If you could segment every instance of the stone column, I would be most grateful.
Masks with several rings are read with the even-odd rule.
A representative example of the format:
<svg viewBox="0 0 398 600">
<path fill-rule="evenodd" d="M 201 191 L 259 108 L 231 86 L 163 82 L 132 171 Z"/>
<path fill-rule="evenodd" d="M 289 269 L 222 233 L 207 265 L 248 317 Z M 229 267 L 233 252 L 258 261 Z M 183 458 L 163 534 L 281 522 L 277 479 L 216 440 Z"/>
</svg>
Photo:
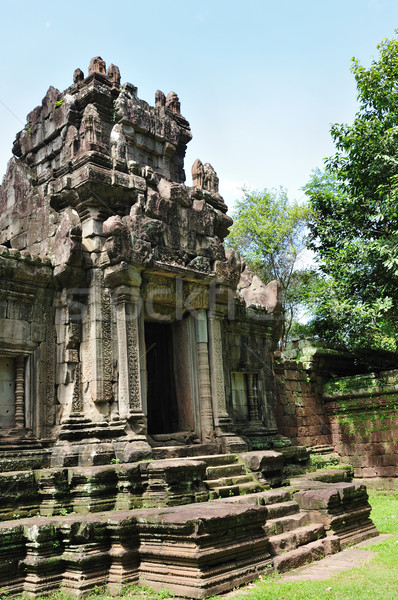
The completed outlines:
<svg viewBox="0 0 398 600">
<path fill-rule="evenodd" d="M 228 413 L 226 404 L 224 375 L 223 352 L 222 343 L 221 320 L 223 316 L 223 312 L 212 310 L 208 319 L 209 346 L 210 354 L 210 362 L 211 382 L 213 399 L 214 421 L 216 427 L 221 426 L 231 425 L 231 419 Z"/>
<path fill-rule="evenodd" d="M 92 283 L 88 300 L 88 320 L 83 326 L 87 336 L 82 345 L 84 350 L 83 369 L 87 368 L 84 379 L 89 382 L 90 393 L 92 401 L 98 404 L 109 402 L 112 398 L 112 354 L 110 301 L 105 292 L 101 269 L 93 269 Z"/>
<path fill-rule="evenodd" d="M 143 396 L 141 372 L 141 361 L 143 354 L 141 329 L 143 316 L 142 311 L 142 302 L 140 296 L 140 291 L 138 287 L 119 286 L 114 293 L 116 308 L 117 334 L 118 360 L 118 401 L 120 418 L 131 418 L 135 420 L 143 418 Z"/>
<path fill-rule="evenodd" d="M 208 338 L 208 333 L 206 313 L 204 309 L 197 310 L 196 327 L 196 337 L 198 357 L 198 380 L 201 424 L 202 437 L 202 441 L 210 441 L 214 439 L 214 431 L 211 386 L 210 377 Z"/>
<path fill-rule="evenodd" d="M 25 365 L 25 356 L 17 356 L 15 360 L 15 427 L 18 429 L 23 429 L 25 426 L 25 397 L 24 399 L 25 392 L 24 387 Z"/>
<path fill-rule="evenodd" d="M 248 374 L 247 379 L 248 377 L 248 389 L 249 419 L 251 422 L 260 421 L 259 412 L 258 400 L 257 387 L 257 382 L 255 374 Z"/>
</svg>

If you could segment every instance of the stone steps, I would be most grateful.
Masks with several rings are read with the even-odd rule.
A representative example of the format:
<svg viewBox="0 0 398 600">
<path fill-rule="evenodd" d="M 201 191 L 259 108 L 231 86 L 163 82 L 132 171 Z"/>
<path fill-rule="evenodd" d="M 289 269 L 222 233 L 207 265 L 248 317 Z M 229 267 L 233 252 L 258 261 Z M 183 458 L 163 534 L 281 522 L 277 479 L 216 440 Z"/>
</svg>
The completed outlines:
<svg viewBox="0 0 398 600">
<path fill-rule="evenodd" d="M 250 493 L 246 493 L 246 495 L 230 497 L 231 498 L 223 498 L 222 502 L 240 503 L 245 504 L 250 504 L 262 506 L 266 505 L 266 506 L 291 500 L 291 493 L 289 488 L 277 488 L 272 490 L 267 490 L 259 492 Z"/>
<path fill-rule="evenodd" d="M 293 500 L 287 500 L 289 501 L 284 501 L 280 503 L 275 503 L 267 505 L 268 511 L 268 518 L 271 520 L 288 516 L 295 514 L 299 512 L 299 507 L 298 503 Z"/>
<path fill-rule="evenodd" d="M 54 584 L 75 590 L 65 560 L 72 564 L 76 553 L 85 552 L 79 540 L 69 539 L 69 528 L 73 534 L 79 522 L 89 537 L 104 574 L 100 576 L 94 568 L 82 566 L 82 577 L 88 577 L 85 585 L 88 591 L 103 582 L 118 586 L 139 576 L 150 584 L 159 588 L 167 581 L 175 593 L 195 594 L 203 576 L 216 594 L 233 586 L 236 576 L 242 584 L 267 569 L 282 572 L 322 558 L 340 550 L 347 544 L 374 535 L 364 487 L 338 480 L 331 485 L 322 480 L 335 480 L 335 471 L 316 473 L 295 479 L 289 487 L 266 489 L 256 480 L 257 470 L 234 454 L 224 455 L 199 453 L 192 458 L 144 461 L 139 464 L 103 466 L 2 474 L 0 486 L 7 490 L 11 481 L 17 486 L 13 492 L 21 495 L 19 517 L 31 514 L 30 493 L 35 496 L 42 517 L 8 521 L 13 516 L 10 508 L 7 521 L 0 523 L 1 552 L 5 558 L 13 551 L 7 536 L 11 530 L 18 548 L 10 591 L 42 593 L 49 580 L 44 577 L 47 562 L 42 562 L 43 573 L 33 585 L 31 572 L 20 582 L 18 569 L 25 552 L 29 553 L 28 567 L 51 546 L 51 558 L 58 564 L 59 574 L 55 575 Z M 208 533 L 212 536 L 214 557 L 213 571 L 196 576 L 196 551 Z M 186 543 L 190 544 L 192 574 L 186 575 Z M 31 542 L 38 526 L 42 536 L 40 552 Z M 221 582 L 220 568 L 225 566 L 228 572 L 228 585 Z M 66 517 L 59 513 L 66 506 L 77 512 Z M 112 566 L 107 575 L 109 559 L 107 554 L 112 545 Z M 206 521 L 205 532 L 193 519 L 194 513 L 200 522 Z M 128 558 L 118 559 L 121 543 Z M 188 534 L 185 528 L 192 528 L 197 544 Z M 175 529 L 179 531 L 179 543 L 175 544 Z M 157 538 L 158 528 L 162 531 L 162 542 Z M 344 479 L 346 472 L 337 472 L 338 477 Z M 253 527 L 254 540 L 247 528 Z M 204 502 L 209 496 L 217 500 Z M 230 533 L 231 522 L 236 529 Z"/>
<path fill-rule="evenodd" d="M 287 488 L 278 488 L 248 495 L 244 495 L 225 498 L 220 498 L 218 502 L 245 504 L 265 505 L 267 509 L 267 520 L 263 527 L 264 533 L 268 540 L 268 551 L 272 557 L 272 565 L 275 572 L 283 572 L 323 558 L 341 550 L 340 539 L 335 535 L 327 535 L 323 523 L 311 523 L 311 515 L 305 511 L 301 511 L 298 502 L 292 499 L 292 494 L 295 490 L 294 486 Z"/>
<path fill-rule="evenodd" d="M 248 475 L 238 475 L 231 477 L 224 477 L 217 479 L 206 479 L 205 481 L 209 489 L 212 490 L 222 487 L 238 486 L 245 483 L 253 482 L 252 476 Z M 258 487 L 261 488 L 261 486 Z"/>
<path fill-rule="evenodd" d="M 261 493 L 262 504 L 267 505 L 273 504 L 280 503 L 291 500 L 291 493 L 289 489 L 285 488 L 276 488 L 271 490 L 267 490 Z"/>
<path fill-rule="evenodd" d="M 206 475 L 208 481 L 212 480 L 216 480 L 220 478 L 231 477 L 246 474 L 244 465 L 239 463 L 235 464 L 231 464 L 212 466 L 207 467 Z"/>
<path fill-rule="evenodd" d="M 297 549 L 299 546 L 303 546 L 320 539 L 326 536 L 325 530 L 323 524 L 317 523 L 312 523 L 312 524 L 299 527 L 291 531 L 276 535 L 270 537 L 268 541 L 268 549 L 271 555 L 274 556 Z"/>
<path fill-rule="evenodd" d="M 209 444 L 178 445 L 153 447 L 152 450 L 153 459 L 158 460 L 178 458 L 187 458 L 194 457 L 200 459 L 204 456 L 214 455 L 218 455 L 219 450 L 218 445 L 209 443 Z"/>
<path fill-rule="evenodd" d="M 279 535 L 280 534 L 295 530 L 295 529 L 310 524 L 310 518 L 308 513 L 302 512 L 291 515 L 273 519 L 267 519 L 266 525 L 264 526 L 264 530 L 267 536 Z"/>
<path fill-rule="evenodd" d="M 242 494 L 251 494 L 259 492 L 265 488 L 256 478 L 252 472 L 248 472 L 243 462 L 240 462 L 238 456 L 234 454 L 226 454 L 224 455 L 209 455 L 195 456 L 195 459 L 206 463 L 206 477 L 204 482 L 213 499 L 228 499 L 233 497 L 237 497 Z"/>
<path fill-rule="evenodd" d="M 246 483 L 242 483 L 238 485 L 230 485 L 217 487 L 213 489 L 211 493 L 217 495 L 218 499 L 223 501 L 241 497 L 243 502 L 238 502 L 236 503 L 247 504 L 252 503 L 244 500 L 246 494 L 252 494 L 258 491 L 261 486 L 260 484 L 253 482 L 248 482 Z"/>
<path fill-rule="evenodd" d="M 207 455 L 197 456 L 197 459 L 203 461 L 207 464 L 207 467 L 219 466 L 224 465 L 233 465 L 238 463 L 239 457 L 234 454 L 217 454 L 215 455 Z"/>
<path fill-rule="evenodd" d="M 337 536 L 331 536 L 314 541 L 287 552 L 274 557 L 273 562 L 274 571 L 280 573 L 303 566 L 311 562 L 323 559 L 325 557 L 340 551 L 340 544 Z"/>
</svg>

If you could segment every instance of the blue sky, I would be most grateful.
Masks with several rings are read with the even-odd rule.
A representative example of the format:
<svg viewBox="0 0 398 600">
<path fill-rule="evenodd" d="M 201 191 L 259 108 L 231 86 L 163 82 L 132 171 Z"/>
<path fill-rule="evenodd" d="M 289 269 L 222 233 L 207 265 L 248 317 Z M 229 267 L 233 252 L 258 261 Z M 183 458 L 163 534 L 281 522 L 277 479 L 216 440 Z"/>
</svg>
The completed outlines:
<svg viewBox="0 0 398 600">
<path fill-rule="evenodd" d="M 2 34 L 0 42 L 2 61 L 0 92 L 0 177 L 4 174 L 15 134 L 24 126 L 26 115 L 40 103 L 50 84 L 62 90 L 71 85 L 74 68 L 80 67 L 86 74 L 90 58 L 97 55 L 119 66 L 123 83 L 129 81 L 138 87 L 138 95 L 153 105 L 156 90 L 177 92 L 181 102 L 181 111 L 191 124 L 193 139 L 189 145 L 186 160 L 187 185 L 191 184 L 191 165 L 197 157 L 212 164 L 219 175 L 221 192 L 230 206 L 241 195 L 240 188 L 244 185 L 254 188 L 285 186 L 293 199 L 303 197 L 300 189 L 306 182 L 312 169 L 322 166 L 324 157 L 334 153 L 329 131 L 331 122 L 351 122 L 357 107 L 354 79 L 350 72 L 351 57 L 355 56 L 366 66 L 377 53 L 377 42 L 385 37 L 392 38 L 398 25 L 398 0 L 244 0 L 202 0 L 100 1 L 33 1 L 6 2 L 1 3 Z"/>
</svg>

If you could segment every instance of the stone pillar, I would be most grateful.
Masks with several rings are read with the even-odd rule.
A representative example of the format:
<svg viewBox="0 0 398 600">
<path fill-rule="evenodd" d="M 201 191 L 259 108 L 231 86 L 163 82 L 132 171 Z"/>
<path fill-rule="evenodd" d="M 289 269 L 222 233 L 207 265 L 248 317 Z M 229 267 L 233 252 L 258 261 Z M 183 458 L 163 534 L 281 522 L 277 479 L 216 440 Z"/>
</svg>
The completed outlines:
<svg viewBox="0 0 398 600">
<path fill-rule="evenodd" d="M 118 379 L 117 390 L 118 415 L 114 415 L 115 420 L 123 424 L 126 435 L 114 444 L 116 456 L 123 462 L 135 462 L 151 457 L 151 448 L 146 439 L 147 426 L 145 413 L 146 409 L 146 393 L 144 383 L 145 357 L 144 346 L 144 326 L 141 293 L 140 289 L 141 281 L 141 273 L 139 269 L 126 263 L 121 263 L 105 268 L 105 285 L 112 289 L 112 303 L 116 325 L 116 331 L 117 341 L 116 348 Z"/>
<path fill-rule="evenodd" d="M 196 328 L 196 337 L 198 357 L 198 381 L 201 425 L 202 437 L 202 441 L 210 441 L 214 439 L 214 430 L 213 417 L 212 400 L 210 376 L 207 321 L 206 312 L 203 308 L 197 311 Z"/>
<path fill-rule="evenodd" d="M 249 419 L 251 422 L 260 421 L 259 412 L 258 400 L 257 387 L 257 382 L 256 375 L 252 374 L 248 374 L 247 379 L 248 377 L 248 397 Z"/>
<path fill-rule="evenodd" d="M 17 356 L 15 360 L 15 427 L 18 429 L 23 429 L 25 426 L 25 401 L 24 397 L 25 393 L 24 387 L 25 365 L 25 356 Z"/>
<path fill-rule="evenodd" d="M 208 324 L 210 359 L 211 382 L 213 399 L 214 421 L 216 427 L 231 424 L 231 419 L 228 413 L 226 403 L 225 391 L 224 370 L 221 325 L 221 319 L 224 313 L 213 311 L 209 315 Z"/>
<path fill-rule="evenodd" d="M 87 331 L 87 336 L 82 345 L 85 351 L 85 362 L 83 358 L 83 369 L 86 371 L 84 381 L 89 383 L 89 387 L 91 400 L 97 404 L 109 402 L 112 398 L 112 352 L 111 329 L 111 316 L 110 303 L 109 299 L 106 295 L 103 282 L 102 273 L 101 269 L 93 269 L 92 286 L 89 294 L 88 317 L 88 321 L 83 328 Z M 88 369 L 85 369 L 84 361 Z"/>
<path fill-rule="evenodd" d="M 116 309 L 118 357 L 118 401 L 120 418 L 130 418 L 134 421 L 143 419 L 143 397 L 141 370 L 141 361 L 143 354 L 141 329 L 143 325 L 142 302 L 140 296 L 140 291 L 138 287 L 119 286 L 114 293 Z"/>
</svg>

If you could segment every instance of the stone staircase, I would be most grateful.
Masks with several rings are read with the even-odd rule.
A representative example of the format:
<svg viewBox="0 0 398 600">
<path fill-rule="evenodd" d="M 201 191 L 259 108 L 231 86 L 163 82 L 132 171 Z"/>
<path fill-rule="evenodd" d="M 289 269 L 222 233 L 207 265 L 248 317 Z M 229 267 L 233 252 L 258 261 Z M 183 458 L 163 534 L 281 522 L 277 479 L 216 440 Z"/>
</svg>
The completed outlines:
<svg viewBox="0 0 398 600">
<path fill-rule="evenodd" d="M 192 432 L 178 432 L 171 434 L 154 434 L 149 438 L 152 448 L 152 456 L 154 460 L 160 460 L 178 458 L 185 458 L 198 457 L 204 455 L 216 455 L 219 451 L 219 445 L 215 443 L 201 443 L 192 437 Z"/>
<path fill-rule="evenodd" d="M 276 572 L 283 572 L 303 565 L 308 562 L 319 559 L 339 551 L 340 545 L 337 536 L 326 536 L 325 526 L 321 523 L 313 523 L 308 512 L 301 511 L 297 502 L 289 499 L 289 492 L 287 492 L 285 502 L 267 504 L 268 512 L 268 518 L 264 527 L 265 533 L 269 536 L 268 549 L 273 559 L 273 567 Z"/>
<path fill-rule="evenodd" d="M 272 559 L 272 567 L 275 572 L 283 572 L 295 568 L 337 552 L 341 550 L 339 538 L 335 535 L 328 535 L 322 523 L 312 522 L 309 512 L 300 510 L 299 504 L 292 497 L 292 488 L 278 488 L 254 494 L 225 499 L 218 501 L 243 504 L 248 503 L 267 506 L 267 520 L 263 528 L 268 540 L 268 551 Z"/>
<path fill-rule="evenodd" d="M 252 473 L 247 471 L 244 463 L 240 461 L 238 456 L 230 454 L 225 455 L 205 456 L 199 458 L 207 463 L 205 484 L 210 491 L 210 495 L 213 499 L 220 498 L 224 498 L 257 492 L 264 488 L 258 481 Z"/>
</svg>

